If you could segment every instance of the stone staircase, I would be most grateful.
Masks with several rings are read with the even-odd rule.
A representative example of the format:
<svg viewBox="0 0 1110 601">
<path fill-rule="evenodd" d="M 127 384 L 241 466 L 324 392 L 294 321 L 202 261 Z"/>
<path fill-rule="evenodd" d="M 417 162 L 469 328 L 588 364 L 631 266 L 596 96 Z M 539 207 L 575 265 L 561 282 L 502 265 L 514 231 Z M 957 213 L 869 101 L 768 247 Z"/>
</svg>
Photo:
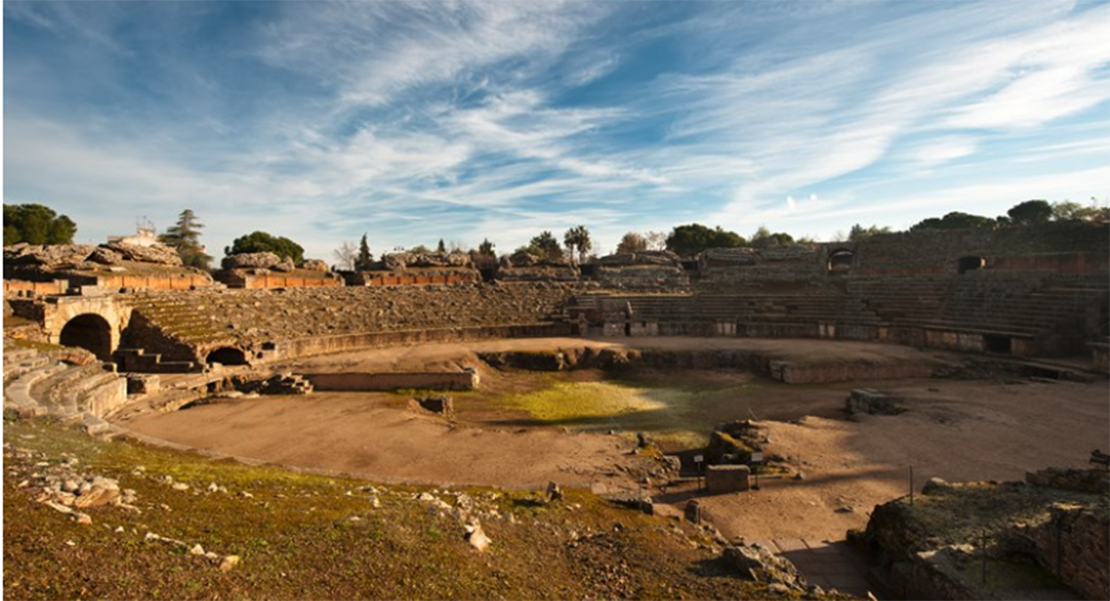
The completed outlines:
<svg viewBox="0 0 1110 601">
<path fill-rule="evenodd" d="M 101 419 L 127 401 L 127 380 L 115 372 L 112 364 L 75 365 L 53 359 L 47 354 L 37 350 L 6 345 L 4 353 L 4 411 L 12 411 L 21 416 L 53 415 L 72 422 L 81 422 L 87 431 L 102 431 L 109 426 Z"/>
<path fill-rule="evenodd" d="M 162 354 L 158 353 L 147 354 L 144 348 L 120 348 L 114 353 L 113 357 L 119 365 L 122 370 L 129 372 L 154 373 L 186 373 L 199 371 L 200 367 L 195 361 L 164 360 Z"/>
</svg>

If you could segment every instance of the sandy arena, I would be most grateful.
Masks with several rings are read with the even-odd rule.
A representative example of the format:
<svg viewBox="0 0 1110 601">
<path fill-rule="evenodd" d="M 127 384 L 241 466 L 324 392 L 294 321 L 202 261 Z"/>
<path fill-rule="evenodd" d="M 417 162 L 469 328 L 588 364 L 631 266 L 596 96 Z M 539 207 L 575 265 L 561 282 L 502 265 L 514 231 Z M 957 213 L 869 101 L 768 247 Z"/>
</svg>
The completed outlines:
<svg viewBox="0 0 1110 601">
<path fill-rule="evenodd" d="M 657 501 L 679 508 L 696 495 L 705 513 L 727 536 L 766 541 L 780 539 L 842 540 L 847 529 L 864 527 L 870 507 L 909 492 L 909 467 L 913 466 L 917 490 L 932 476 L 954 481 L 1020 479 L 1025 471 L 1052 466 L 1082 466 L 1092 449 L 1110 447 L 1107 383 L 1035 382 L 1022 378 L 981 381 L 923 379 L 790 385 L 745 372 L 646 373 L 646 382 L 696 381 L 699 385 L 744 386 L 752 390 L 731 402 L 711 402 L 691 416 L 688 407 L 680 420 L 708 431 L 714 424 L 755 415 L 771 428 L 770 452 L 784 455 L 805 475 L 804 480 L 764 479 L 759 492 L 711 496 L 697 496 L 694 483 L 648 490 Z M 586 345 L 598 347 L 630 346 L 626 343 L 572 339 L 534 339 L 382 349 L 303 360 L 287 367 L 297 370 L 376 371 L 480 369 L 482 391 L 456 395 L 456 418 L 451 422 L 412 407 L 407 396 L 398 394 L 321 392 L 305 397 L 273 397 L 228 400 L 171 413 L 134 413 L 123 416 L 125 425 L 138 433 L 235 456 L 389 482 L 440 483 L 527 487 L 553 480 L 570 486 L 600 483 L 614 488 L 644 486 L 622 469 L 644 459 L 631 454 L 631 431 L 599 431 L 595 422 L 546 424 L 519 408 L 491 401 L 565 382 L 604 381 L 608 374 L 595 370 L 540 374 L 490 368 L 477 359 L 477 352 L 555 349 Z M 635 340 L 635 348 L 748 348 L 797 361 L 954 361 L 953 355 L 878 344 L 789 340 L 655 338 Z M 842 409 L 849 389 L 865 386 L 910 398 L 910 411 L 896 416 L 865 416 L 849 422 Z"/>
</svg>

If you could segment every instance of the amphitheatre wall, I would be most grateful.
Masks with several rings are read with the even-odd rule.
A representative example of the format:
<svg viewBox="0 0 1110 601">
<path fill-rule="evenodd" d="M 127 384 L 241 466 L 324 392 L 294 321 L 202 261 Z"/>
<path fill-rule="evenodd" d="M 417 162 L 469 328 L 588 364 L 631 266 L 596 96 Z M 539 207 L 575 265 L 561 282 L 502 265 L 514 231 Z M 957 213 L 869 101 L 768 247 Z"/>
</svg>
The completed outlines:
<svg viewBox="0 0 1110 601">
<path fill-rule="evenodd" d="M 156 278 L 113 274 L 82 291 L 135 311 L 135 320 L 110 319 L 113 349 L 142 349 L 143 358 L 132 352 L 131 364 L 151 367 L 158 359 L 203 365 L 211 353 L 230 347 L 254 361 L 397 344 L 510 336 L 584 334 L 606 336 L 713 336 L 792 337 L 880 341 L 917 346 L 1027 356 L 1099 352 L 1110 325 L 1110 240 L 1105 227 L 1056 222 L 1045 226 L 991 230 L 927 231 L 877 235 L 859 242 L 708 250 L 694 264 L 663 253 L 603 259 L 584 276 L 570 266 L 503 262 L 495 281 L 477 282 L 481 275 L 474 265 L 418 267 L 378 274 L 365 271 L 363 285 L 345 286 L 335 277 L 315 278 L 333 285 L 299 288 L 296 273 L 254 275 L 268 279 L 264 289 L 231 290 L 204 286 L 192 274 L 168 279 L 165 292 Z M 52 308 L 79 303 L 71 297 L 47 296 L 47 301 L 25 299 L 16 313 L 44 324 L 54 339 L 61 331 Z M 5 296 L 56 293 L 63 283 L 5 280 Z"/>
</svg>

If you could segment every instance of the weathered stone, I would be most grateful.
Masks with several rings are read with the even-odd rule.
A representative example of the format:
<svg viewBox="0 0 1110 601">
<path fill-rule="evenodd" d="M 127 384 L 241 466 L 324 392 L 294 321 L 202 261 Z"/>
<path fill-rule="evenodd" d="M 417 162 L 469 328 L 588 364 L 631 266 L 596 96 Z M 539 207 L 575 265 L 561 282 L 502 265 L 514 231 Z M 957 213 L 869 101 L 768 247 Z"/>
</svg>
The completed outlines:
<svg viewBox="0 0 1110 601">
<path fill-rule="evenodd" d="M 492 541 L 484 532 L 478 522 L 475 521 L 465 526 L 466 535 L 465 540 L 472 546 L 479 551 L 484 551 Z"/>
<path fill-rule="evenodd" d="M 282 258 L 271 252 L 258 252 L 256 253 L 243 253 L 227 256 L 221 262 L 222 268 L 226 270 L 233 269 L 267 269 L 282 263 Z"/>
<path fill-rule="evenodd" d="M 117 252 L 108 248 L 98 247 L 88 256 L 87 260 L 96 263 L 106 265 L 117 265 L 121 263 L 123 259 L 123 256 Z"/>
<path fill-rule="evenodd" d="M 235 568 L 240 562 L 240 557 L 237 555 L 228 555 L 223 558 L 219 566 L 219 569 L 224 572 L 228 572 Z"/>
<path fill-rule="evenodd" d="M 74 506 L 83 508 L 103 505 L 111 503 L 117 500 L 120 496 L 120 491 L 117 483 L 110 480 L 97 477 L 93 482 L 87 493 L 83 493 L 74 500 Z"/>
<path fill-rule="evenodd" d="M 547 500 L 550 502 L 561 501 L 564 496 L 562 491 L 558 484 L 554 482 L 550 482 L 547 486 L 546 493 Z"/>
<path fill-rule="evenodd" d="M 325 272 L 329 271 L 329 267 L 325 261 L 316 259 L 307 259 L 301 264 L 301 269 L 312 271 Z"/>
<path fill-rule="evenodd" d="M 751 469 L 746 465 L 710 465 L 706 471 L 706 488 L 712 494 L 717 494 L 746 491 L 750 489 L 750 479 Z"/>
<path fill-rule="evenodd" d="M 183 264 L 180 256 L 177 251 L 170 247 L 159 244 L 148 246 L 142 246 L 117 243 L 109 243 L 101 246 L 116 252 L 126 260 L 138 262 L 178 266 Z"/>
<path fill-rule="evenodd" d="M 759 582 L 781 584 L 793 589 L 805 590 L 805 579 L 797 569 L 790 561 L 778 556 L 759 544 L 726 547 L 723 551 L 722 560 L 743 578 Z"/>
<path fill-rule="evenodd" d="M 21 266 L 36 266 L 48 269 L 57 269 L 65 267 L 71 267 L 76 264 L 84 262 L 95 249 L 92 245 L 75 244 L 63 245 L 35 245 L 19 244 L 4 248 L 4 265 Z"/>
</svg>

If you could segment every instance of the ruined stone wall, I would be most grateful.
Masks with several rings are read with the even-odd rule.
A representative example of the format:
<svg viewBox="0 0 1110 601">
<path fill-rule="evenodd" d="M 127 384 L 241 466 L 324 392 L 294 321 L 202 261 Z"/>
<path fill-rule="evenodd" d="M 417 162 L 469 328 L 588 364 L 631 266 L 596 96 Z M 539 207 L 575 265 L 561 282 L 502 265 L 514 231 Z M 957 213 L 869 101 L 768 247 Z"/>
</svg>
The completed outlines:
<svg viewBox="0 0 1110 601">
<path fill-rule="evenodd" d="M 1094 511 L 1064 505 L 1053 508 L 1051 519 L 1026 534 L 1036 543 L 1038 563 L 1087 599 L 1105 599 L 1110 592 L 1110 518 L 1105 511 Z"/>
<path fill-rule="evenodd" d="M 401 389 L 459 390 L 474 390 L 477 386 L 477 374 L 473 372 L 429 372 L 413 373 L 335 373 L 303 374 L 317 391 L 387 391 Z"/>
<path fill-rule="evenodd" d="M 481 274 L 475 269 L 458 269 L 454 270 L 440 269 L 438 270 L 425 270 L 421 271 L 411 270 L 404 272 L 354 272 L 348 279 L 349 285 L 378 287 L 383 286 L 418 285 L 439 285 L 463 283 L 477 283 L 481 281 Z"/>
<path fill-rule="evenodd" d="M 516 338 L 569 336 L 575 334 L 574 326 L 566 323 L 552 323 L 548 324 L 484 326 L 381 332 L 358 333 L 318 337 L 309 337 L 284 341 L 275 345 L 273 359 L 283 359 L 328 354 L 353 350 L 424 344 Z"/>
<path fill-rule="evenodd" d="M 709 249 L 700 254 L 698 258 L 699 284 L 704 287 L 736 286 L 750 283 L 770 281 L 802 281 L 824 277 L 826 251 L 823 246 L 810 244 L 797 244 L 785 247 Z"/>
<path fill-rule="evenodd" d="M 1110 230 L 1103 226 L 1072 222 L 1046 223 L 1040 226 L 955 230 L 926 230 L 878 235 L 844 246 L 854 252 L 850 273 L 857 275 L 956 275 L 959 271 L 959 260 L 963 257 L 982 257 L 986 262 L 985 268 L 1003 271 L 1024 271 L 1083 274 L 1106 274 L 1110 269 Z"/>
<path fill-rule="evenodd" d="M 266 290 L 198 290 L 185 293 L 156 293 L 120 298 L 134 307 L 135 314 L 141 317 L 129 333 L 129 344 L 172 360 L 201 360 L 206 351 L 224 345 L 244 350 L 249 357 L 266 359 L 278 355 L 287 357 L 394 344 L 406 344 L 432 340 L 451 341 L 453 336 L 531 336 L 526 327 L 560 323 L 560 328 L 543 330 L 547 335 L 566 335 L 575 330 L 563 322 L 566 299 L 584 288 L 579 285 L 481 283 L 477 284 L 381 287 L 342 287 Z M 490 334 L 475 333 L 487 327 Z"/>
</svg>

